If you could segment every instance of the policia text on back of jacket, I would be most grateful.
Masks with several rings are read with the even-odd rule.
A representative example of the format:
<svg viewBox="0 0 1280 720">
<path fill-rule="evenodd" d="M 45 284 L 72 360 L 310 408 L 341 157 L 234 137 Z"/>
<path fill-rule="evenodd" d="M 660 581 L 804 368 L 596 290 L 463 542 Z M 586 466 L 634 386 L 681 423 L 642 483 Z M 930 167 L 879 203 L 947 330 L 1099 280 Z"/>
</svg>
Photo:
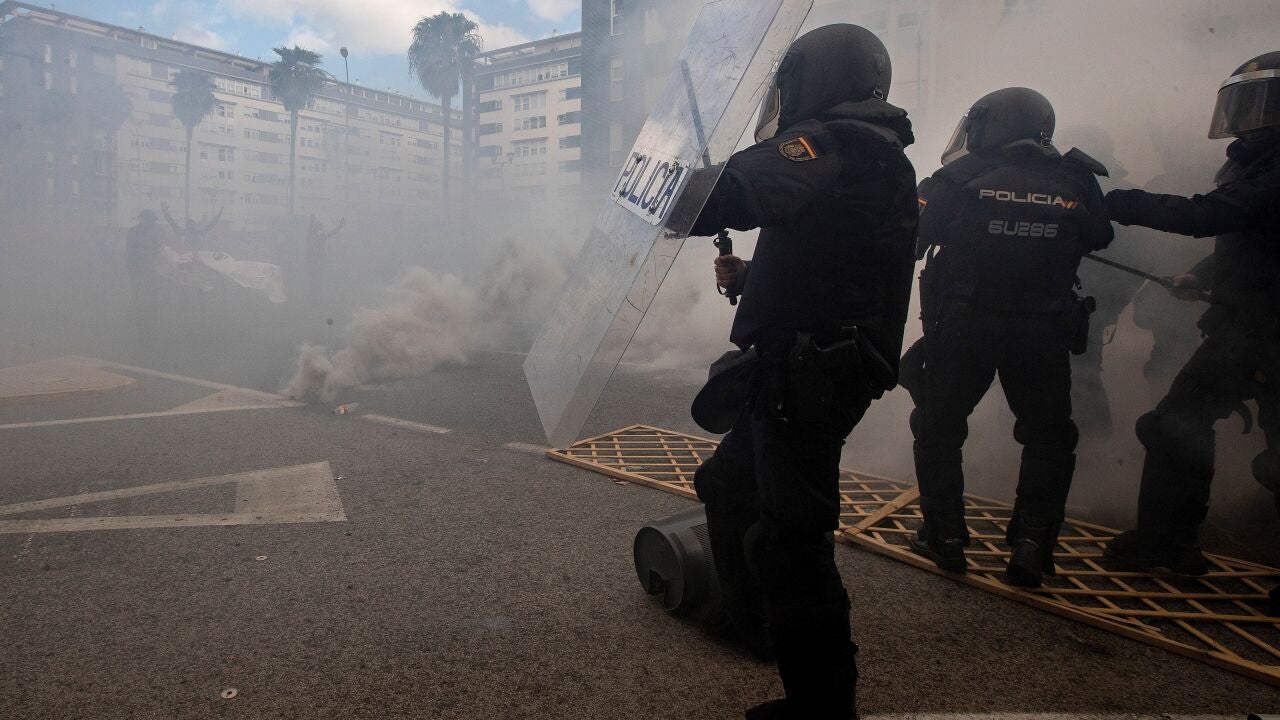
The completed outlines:
<svg viewBox="0 0 1280 720">
<path fill-rule="evenodd" d="M 1095 175 L 1105 174 L 1105 168 L 1077 149 L 1063 156 L 1051 145 L 1056 117 L 1047 98 L 1027 88 L 1006 88 L 982 97 L 962 120 L 943 158 L 944 167 L 920 185 L 920 249 L 930 257 L 920 279 L 924 338 L 904 359 L 904 381 L 917 403 L 910 422 L 915 438 L 915 460 L 925 522 L 911 546 L 946 570 L 965 572 L 964 548 L 970 542 L 964 519 L 962 457 L 968 418 L 997 375 L 1016 420 L 1014 437 L 1023 447 L 1014 518 L 1007 539 L 1013 551 L 1007 578 L 1014 584 L 1036 587 L 1053 568 L 1052 555 L 1074 469 L 1078 432 L 1071 418 L 1069 355 L 1074 341 L 1087 334 L 1087 306 L 1072 290 L 1082 255 L 1109 245 L 1113 237 Z"/>
</svg>

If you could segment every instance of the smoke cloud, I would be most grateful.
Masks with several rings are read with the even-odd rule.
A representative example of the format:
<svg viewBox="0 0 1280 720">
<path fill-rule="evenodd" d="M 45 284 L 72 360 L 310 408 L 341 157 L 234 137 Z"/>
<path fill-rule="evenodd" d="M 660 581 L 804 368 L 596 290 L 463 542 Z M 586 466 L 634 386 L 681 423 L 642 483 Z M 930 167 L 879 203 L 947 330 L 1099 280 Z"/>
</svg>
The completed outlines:
<svg viewBox="0 0 1280 720">
<path fill-rule="evenodd" d="M 295 372 L 285 391 L 290 397 L 333 402 L 343 390 L 373 381 L 420 376 L 444 363 L 467 363 L 469 353 L 501 343 L 541 317 L 538 310 L 546 307 L 549 295 L 564 282 L 563 268 L 545 256 L 509 241 L 492 264 L 481 273 L 484 283 L 478 287 L 453 274 L 440 275 L 419 267 L 408 269 L 390 291 L 386 307 L 359 309 L 349 324 L 347 346 L 330 355 L 322 346 L 303 344 Z"/>
</svg>

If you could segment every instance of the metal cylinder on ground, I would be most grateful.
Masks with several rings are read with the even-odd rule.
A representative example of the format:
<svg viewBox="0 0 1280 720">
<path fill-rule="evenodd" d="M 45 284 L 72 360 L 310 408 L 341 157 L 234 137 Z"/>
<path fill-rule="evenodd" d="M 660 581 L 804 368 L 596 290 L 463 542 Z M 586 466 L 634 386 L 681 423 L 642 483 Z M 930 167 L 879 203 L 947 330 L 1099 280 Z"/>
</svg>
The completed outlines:
<svg viewBox="0 0 1280 720">
<path fill-rule="evenodd" d="M 708 533 L 704 506 L 699 506 L 649 523 L 637 533 L 634 543 L 634 559 L 637 575 L 646 593 L 658 597 L 667 611 L 702 621 L 711 620 L 721 606 L 721 593 Z"/>
</svg>

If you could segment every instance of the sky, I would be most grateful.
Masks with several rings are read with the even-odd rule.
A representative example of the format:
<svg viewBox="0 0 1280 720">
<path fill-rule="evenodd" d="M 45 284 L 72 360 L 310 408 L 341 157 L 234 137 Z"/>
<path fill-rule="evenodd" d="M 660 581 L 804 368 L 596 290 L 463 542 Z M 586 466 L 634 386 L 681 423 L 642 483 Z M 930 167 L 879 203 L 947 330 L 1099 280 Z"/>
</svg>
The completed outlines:
<svg viewBox="0 0 1280 720">
<path fill-rule="evenodd" d="M 57 10 L 127 27 L 143 27 L 147 32 L 263 60 L 275 59 L 271 47 L 296 44 L 323 54 L 323 68 L 345 80 L 339 47 L 349 47 L 350 79 L 367 87 L 389 89 L 423 99 L 426 95 L 408 73 L 405 61 L 412 26 L 423 17 L 441 11 L 462 12 L 478 23 L 486 50 L 580 30 L 580 0 L 54 0 L 35 0 L 33 4 L 54 6 Z"/>
</svg>

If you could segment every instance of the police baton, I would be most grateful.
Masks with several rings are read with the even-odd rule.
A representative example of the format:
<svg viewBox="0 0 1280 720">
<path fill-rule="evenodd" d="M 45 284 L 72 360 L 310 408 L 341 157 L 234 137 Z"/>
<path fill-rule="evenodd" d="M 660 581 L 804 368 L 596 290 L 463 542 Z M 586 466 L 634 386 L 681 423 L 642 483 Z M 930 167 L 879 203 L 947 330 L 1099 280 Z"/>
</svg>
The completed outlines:
<svg viewBox="0 0 1280 720">
<path fill-rule="evenodd" d="M 716 239 L 713 243 L 718 250 L 720 256 L 728 256 L 733 254 L 733 243 L 728 231 L 722 229 L 718 234 Z M 720 294 L 728 298 L 730 305 L 736 306 L 738 302 L 738 294 L 735 290 L 721 287 L 717 284 L 717 289 Z"/>
<path fill-rule="evenodd" d="M 1082 257 L 1155 283 L 1169 290 L 1182 289 L 1190 289 L 1177 287 L 1171 278 L 1158 276 L 1089 252 Z M 1198 300 L 1208 303 L 1210 299 L 1210 294 L 1204 291 L 1198 291 Z"/>
</svg>

